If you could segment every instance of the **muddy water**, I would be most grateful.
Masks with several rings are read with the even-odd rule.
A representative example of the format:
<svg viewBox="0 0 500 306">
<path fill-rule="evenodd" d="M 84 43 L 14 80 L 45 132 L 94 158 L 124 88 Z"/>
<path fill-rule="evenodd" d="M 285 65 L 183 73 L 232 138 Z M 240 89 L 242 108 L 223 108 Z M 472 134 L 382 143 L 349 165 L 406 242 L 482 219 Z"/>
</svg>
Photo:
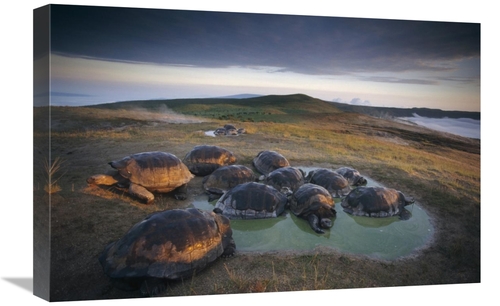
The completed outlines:
<svg viewBox="0 0 500 306">
<path fill-rule="evenodd" d="M 373 218 L 353 216 L 344 212 L 340 204 L 341 198 L 335 198 L 337 215 L 333 222 L 333 228 L 325 230 L 325 234 L 318 234 L 313 231 L 306 220 L 296 217 L 289 210 L 277 218 L 254 220 L 232 220 L 233 235 L 238 251 L 249 252 L 256 251 L 260 252 L 273 251 L 304 251 L 313 250 L 318 247 L 331 248 L 344 253 L 361 254 L 383 259 L 390 260 L 409 255 L 417 249 L 422 247 L 431 240 L 433 230 L 429 217 L 418 203 L 405 207 L 413 214 L 409 220 L 401 220 L 397 217 L 381 218 Z M 216 202 L 208 202 L 207 196 L 199 196 L 193 203 L 194 207 L 212 211 Z M 382 185 L 365 176 L 368 181 L 368 186 L 380 186 Z M 301 168 L 308 172 L 311 168 Z"/>
</svg>

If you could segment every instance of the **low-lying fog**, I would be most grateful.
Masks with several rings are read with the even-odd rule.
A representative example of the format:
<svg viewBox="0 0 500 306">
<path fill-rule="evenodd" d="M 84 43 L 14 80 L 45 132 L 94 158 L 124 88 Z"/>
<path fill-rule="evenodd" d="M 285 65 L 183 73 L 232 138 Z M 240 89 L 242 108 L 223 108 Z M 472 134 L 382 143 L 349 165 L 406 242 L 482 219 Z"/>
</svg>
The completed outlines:
<svg viewBox="0 0 500 306">
<path fill-rule="evenodd" d="M 480 120 L 465 118 L 454 119 L 445 117 L 446 118 L 430 118 L 418 116 L 417 114 L 414 114 L 413 117 L 401 117 L 397 119 L 409 121 L 414 123 L 434 130 L 446 132 L 462 136 L 471 138 L 480 139 Z"/>
</svg>

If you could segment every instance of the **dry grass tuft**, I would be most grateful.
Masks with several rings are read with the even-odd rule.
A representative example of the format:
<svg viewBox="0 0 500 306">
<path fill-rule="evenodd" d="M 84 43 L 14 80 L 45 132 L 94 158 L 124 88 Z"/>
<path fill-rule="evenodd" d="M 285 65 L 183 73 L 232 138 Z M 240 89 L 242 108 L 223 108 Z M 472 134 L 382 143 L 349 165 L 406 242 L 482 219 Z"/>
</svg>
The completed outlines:
<svg viewBox="0 0 500 306">
<path fill-rule="evenodd" d="M 62 158 L 56 157 L 54 161 L 50 163 L 48 159 L 44 159 L 44 170 L 46 185 L 45 183 L 44 189 L 47 193 L 51 194 L 56 193 L 62 190 L 62 189 L 57 183 L 62 177 L 65 173 L 65 170 L 62 174 L 61 172 L 64 161 Z"/>
</svg>

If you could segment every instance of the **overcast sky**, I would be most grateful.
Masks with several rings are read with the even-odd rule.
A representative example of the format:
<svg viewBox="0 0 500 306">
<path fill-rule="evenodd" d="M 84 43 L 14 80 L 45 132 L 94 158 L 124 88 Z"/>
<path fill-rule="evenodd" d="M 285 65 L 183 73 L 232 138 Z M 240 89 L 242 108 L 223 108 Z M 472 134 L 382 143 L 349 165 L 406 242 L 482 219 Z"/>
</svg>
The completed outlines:
<svg viewBox="0 0 500 306">
<path fill-rule="evenodd" d="M 265 14 L 235 13 L 153 9 L 137 9 L 54 5 L 51 12 L 51 96 L 53 105 L 78 105 L 140 99 L 211 97 L 248 93 L 255 94 L 285 94 L 302 93 L 325 100 L 376 106 L 421 107 L 475 111 L 480 111 L 480 25 L 476 23 L 414 21 Z"/>
</svg>

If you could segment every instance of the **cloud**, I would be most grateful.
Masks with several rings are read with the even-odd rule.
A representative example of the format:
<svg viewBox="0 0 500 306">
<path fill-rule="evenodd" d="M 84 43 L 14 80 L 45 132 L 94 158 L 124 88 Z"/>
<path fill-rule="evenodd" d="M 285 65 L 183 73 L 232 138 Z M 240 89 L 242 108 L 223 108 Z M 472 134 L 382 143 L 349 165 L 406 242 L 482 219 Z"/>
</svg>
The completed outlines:
<svg viewBox="0 0 500 306">
<path fill-rule="evenodd" d="M 314 75 L 337 75 L 352 72 L 386 71 L 401 72 L 412 70 L 427 71 L 448 70 L 454 67 L 449 64 L 458 59 L 464 58 L 479 57 L 479 24 L 351 18 L 212 12 L 172 10 L 136 10 L 113 8 L 54 6 L 52 17 L 52 52 L 122 61 L 188 65 L 207 67 L 253 66 L 282 67 L 282 71 Z"/>
<path fill-rule="evenodd" d="M 443 118 L 432 118 L 422 117 L 416 114 L 413 114 L 413 117 L 401 117 L 402 120 L 407 120 L 434 130 L 446 132 L 466 137 L 480 139 L 480 120 L 476 120 L 468 118 L 462 118 L 454 119 L 445 117 Z"/>
<path fill-rule="evenodd" d="M 356 105 L 367 106 L 371 106 L 371 102 L 368 100 L 363 100 L 359 98 L 354 98 L 349 101 L 343 99 L 338 97 L 339 98 L 336 98 L 332 99 L 332 102 L 342 103 L 347 104 Z"/>
<path fill-rule="evenodd" d="M 370 106 L 371 105 L 370 101 L 366 100 L 363 101 L 362 99 L 358 98 L 353 98 L 349 103 L 349 104 L 354 105 Z"/>
</svg>

